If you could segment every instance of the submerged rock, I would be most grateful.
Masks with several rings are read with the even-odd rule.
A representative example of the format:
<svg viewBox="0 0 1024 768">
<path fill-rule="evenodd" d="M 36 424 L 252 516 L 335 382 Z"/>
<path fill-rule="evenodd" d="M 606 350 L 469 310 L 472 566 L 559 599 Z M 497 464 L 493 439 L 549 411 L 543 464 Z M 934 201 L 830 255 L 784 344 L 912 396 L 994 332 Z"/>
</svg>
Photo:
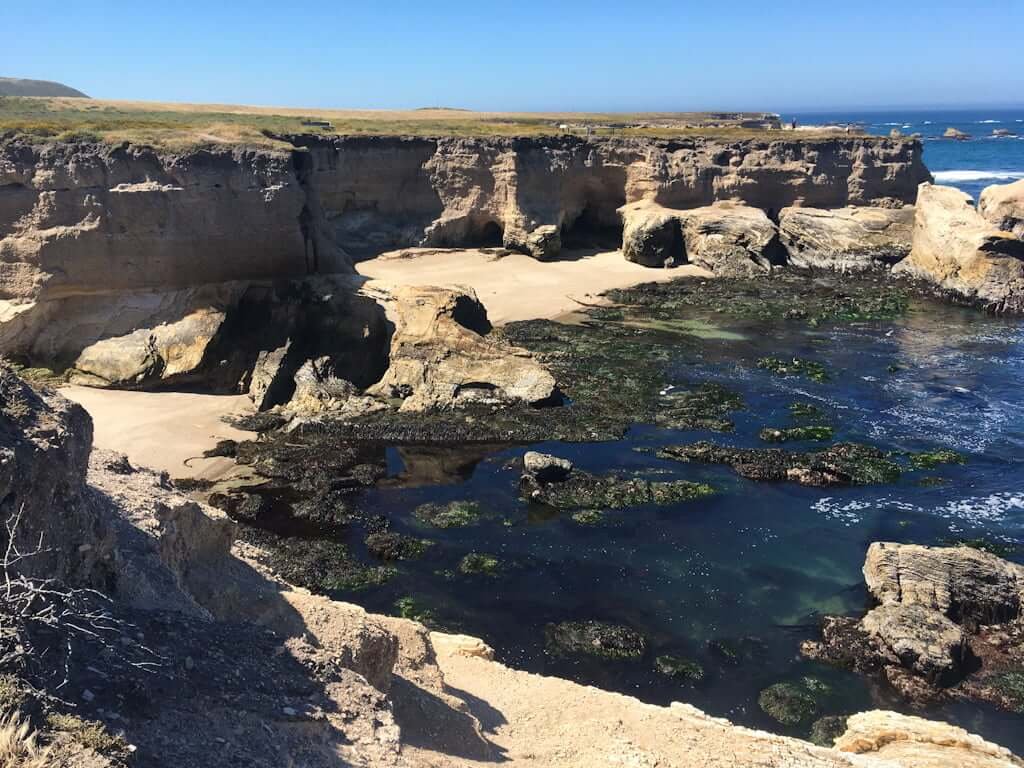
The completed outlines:
<svg viewBox="0 0 1024 768">
<path fill-rule="evenodd" d="M 647 643 L 643 635 L 627 627 L 594 621 L 551 623 L 545 629 L 546 648 L 549 652 L 558 655 L 580 653 L 611 659 L 639 658 L 645 653 Z"/>
<path fill-rule="evenodd" d="M 814 694 L 804 687 L 793 683 L 784 682 L 775 684 L 762 691 L 758 698 L 759 707 L 768 715 L 783 725 L 792 726 L 807 722 L 819 712 L 819 706 Z"/>
<path fill-rule="evenodd" d="M 690 445 L 668 446 L 659 451 L 658 456 L 681 461 L 728 465 L 745 478 L 760 481 L 790 481 L 810 486 L 860 485 L 893 482 L 902 475 L 899 465 L 887 458 L 885 453 L 873 447 L 852 443 L 839 443 L 817 452 L 795 452 L 774 448 L 754 449 L 726 447 L 707 442 L 699 442 Z"/>
<path fill-rule="evenodd" d="M 428 503 L 418 506 L 414 511 L 414 516 L 423 523 L 442 529 L 468 526 L 478 523 L 483 516 L 483 509 L 478 503 L 471 501 L 452 501 L 445 505 L 434 503 Z"/>
<path fill-rule="evenodd" d="M 373 555 L 384 561 L 413 560 L 422 557 L 433 544 L 431 541 L 403 535 L 389 531 L 384 531 L 370 534 L 366 537 L 365 542 L 368 551 Z"/>
<path fill-rule="evenodd" d="M 829 377 L 826 367 L 820 363 L 795 357 L 786 361 L 776 357 L 764 357 L 757 360 L 757 367 L 782 377 L 795 376 L 801 376 L 819 383 L 826 381 Z"/>
<path fill-rule="evenodd" d="M 654 667 L 657 672 L 668 677 L 695 682 L 704 679 L 704 669 L 700 663 L 691 659 L 670 655 L 660 655 L 655 660 Z"/>
<path fill-rule="evenodd" d="M 713 494 L 714 490 L 709 485 L 684 481 L 654 482 L 639 478 L 630 478 L 615 476 L 596 476 L 575 469 L 568 478 L 560 482 L 547 484 L 534 482 L 529 477 L 521 486 L 521 492 L 526 499 L 564 510 L 618 509 L 652 503 L 657 504 L 668 504 L 702 498 Z"/>
<path fill-rule="evenodd" d="M 719 432 L 732 432 L 735 423 L 727 417 L 732 412 L 745 409 L 745 403 L 740 395 L 716 383 L 706 382 L 693 389 L 667 392 L 660 396 L 655 421 L 657 425 L 664 428 L 681 430 L 704 429 Z"/>
<path fill-rule="evenodd" d="M 497 575 L 501 565 L 499 559 L 493 555 L 484 553 L 472 552 L 462 558 L 458 566 L 458 571 L 463 574 L 470 575 L 482 575 L 493 576 Z"/>
<path fill-rule="evenodd" d="M 831 715 L 820 718 L 813 723 L 810 731 L 809 740 L 817 746 L 829 748 L 833 746 L 836 740 L 846 732 L 847 728 L 848 717 Z"/>
<path fill-rule="evenodd" d="M 826 441 L 831 440 L 834 434 L 834 429 L 830 426 L 818 425 L 783 428 L 765 427 L 759 433 L 760 439 L 767 442 L 812 441 Z"/>
</svg>

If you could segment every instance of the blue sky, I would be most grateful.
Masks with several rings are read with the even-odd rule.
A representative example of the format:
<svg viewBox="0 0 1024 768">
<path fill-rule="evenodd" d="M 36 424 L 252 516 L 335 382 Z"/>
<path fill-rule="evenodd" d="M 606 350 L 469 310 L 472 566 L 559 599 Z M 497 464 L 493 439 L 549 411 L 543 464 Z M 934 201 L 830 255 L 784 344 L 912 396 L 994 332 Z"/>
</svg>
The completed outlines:
<svg viewBox="0 0 1024 768">
<path fill-rule="evenodd" d="M 58 80 L 96 97 L 323 107 L 405 108 L 439 106 L 503 110 L 618 110 L 761 109 L 783 111 L 897 106 L 1016 105 L 1024 104 L 1024 48 L 1015 37 L 1024 24 L 1024 0 L 853 2 L 707 2 L 449 1 L 389 2 L 329 0 L 231 2 L 186 0 L 154 2 L 0 1 L 0 75 Z"/>
</svg>

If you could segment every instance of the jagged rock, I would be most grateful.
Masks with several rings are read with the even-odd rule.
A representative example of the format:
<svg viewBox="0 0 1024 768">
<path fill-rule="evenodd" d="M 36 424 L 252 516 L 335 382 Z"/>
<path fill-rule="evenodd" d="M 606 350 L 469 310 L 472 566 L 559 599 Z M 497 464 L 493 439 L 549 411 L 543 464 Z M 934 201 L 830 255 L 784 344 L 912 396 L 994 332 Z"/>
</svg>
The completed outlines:
<svg viewBox="0 0 1024 768">
<path fill-rule="evenodd" d="M 833 210 L 798 207 L 786 207 L 779 214 L 780 239 L 788 252 L 788 264 L 803 268 L 854 272 L 895 264 L 910 254 L 915 208 L 908 206 L 899 208 L 851 207 Z"/>
<path fill-rule="evenodd" d="M 686 257 L 689 262 L 706 268 L 718 275 L 732 277 L 751 277 L 769 272 L 773 264 L 781 263 L 785 256 L 779 244 L 777 227 L 762 210 L 728 201 L 687 211 L 682 219 L 682 228 Z"/>
<path fill-rule="evenodd" d="M 294 375 L 294 391 L 290 401 L 280 410 L 292 420 L 314 418 L 326 415 L 332 418 L 346 418 L 359 416 L 388 409 L 386 404 L 374 398 L 363 396 L 360 390 L 348 380 L 335 376 L 329 356 L 305 362 Z"/>
<path fill-rule="evenodd" d="M 572 462 L 566 459 L 529 450 L 523 457 L 524 467 L 524 472 L 539 482 L 544 483 L 559 482 L 566 479 L 574 468 Z"/>
<path fill-rule="evenodd" d="M 291 344 L 291 340 L 286 340 L 284 344 L 276 348 L 259 352 L 251 373 L 248 393 L 250 398 L 258 410 L 264 410 L 282 399 L 281 390 L 288 378 L 284 363 Z"/>
<path fill-rule="evenodd" d="M 649 200 L 644 200 L 618 209 L 623 221 L 622 253 L 626 260 L 651 267 L 659 267 L 685 263 L 686 254 L 681 231 L 680 216 L 681 212 L 664 208 Z"/>
<path fill-rule="evenodd" d="M 1024 239 L 1024 178 L 1011 184 L 989 186 L 980 194 L 978 209 L 982 216 L 1000 230 L 1010 232 L 1019 238 Z"/>
<path fill-rule="evenodd" d="M 952 765 L 961 768 L 1018 768 L 1024 763 L 1007 749 L 991 743 L 958 727 L 944 723 L 886 711 L 872 711 L 857 714 L 848 718 L 845 732 L 835 740 L 834 748 L 838 751 L 878 758 L 894 765 L 917 768 L 947 768 Z"/>
<path fill-rule="evenodd" d="M 966 300 L 980 304 L 995 312 L 1024 312 L 1024 242 L 1007 232 L 999 230 L 976 211 L 970 197 L 957 189 L 925 183 L 921 185 L 917 201 L 911 254 L 894 268 L 894 272 L 923 280 Z"/>
<path fill-rule="evenodd" d="M 402 286 L 396 288 L 385 301 L 395 323 L 391 344 L 390 365 L 380 382 L 369 389 L 368 394 L 384 398 L 403 397 L 401 411 L 416 411 L 457 406 L 467 402 L 518 403 L 536 404 L 551 399 L 556 391 L 555 380 L 528 352 L 481 333 L 489 329 L 484 308 L 470 289 L 454 290 L 445 288 Z"/>
<path fill-rule="evenodd" d="M 990 553 L 968 547 L 928 547 L 916 545 L 875 542 L 869 547 L 863 570 L 866 584 L 872 595 L 883 605 L 920 605 L 940 612 L 954 621 L 972 629 L 982 624 L 1006 623 L 1020 617 L 1024 601 L 1024 567 L 1004 560 Z"/>
<path fill-rule="evenodd" d="M 544 261 L 555 257 L 561 252 L 562 244 L 560 227 L 553 225 L 544 225 L 536 228 L 527 236 L 525 244 L 526 249 L 533 258 Z"/>
<path fill-rule="evenodd" d="M 871 611 L 862 619 L 861 626 L 871 637 L 877 638 L 903 665 L 933 685 L 950 685 L 962 677 L 965 658 L 966 638 L 961 628 L 937 611 L 919 605 L 891 604 L 877 607 Z"/>
<path fill-rule="evenodd" d="M 39 552 L 12 563 L 10 575 L 38 576 L 93 586 L 104 583 L 109 576 L 112 533 L 88 502 L 85 481 L 92 441 L 92 421 L 83 408 L 52 392 L 40 394 L 25 384 L 6 364 L 0 363 L 0 546 L 8 547 L 8 530 L 14 529 L 16 547 L 25 554 Z"/>
</svg>

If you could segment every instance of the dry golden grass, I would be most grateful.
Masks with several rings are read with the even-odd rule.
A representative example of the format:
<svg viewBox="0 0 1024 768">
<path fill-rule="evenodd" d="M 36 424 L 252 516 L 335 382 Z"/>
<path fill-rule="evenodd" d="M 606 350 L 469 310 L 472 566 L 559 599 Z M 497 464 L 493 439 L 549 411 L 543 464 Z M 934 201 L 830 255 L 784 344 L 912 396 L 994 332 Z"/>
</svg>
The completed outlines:
<svg viewBox="0 0 1024 768">
<path fill-rule="evenodd" d="M 212 104 L 188 104 L 60 98 L 0 97 L 0 133 L 21 135 L 42 140 L 100 140 L 112 143 L 127 141 L 171 148 L 221 144 L 287 148 L 287 144 L 273 138 L 274 134 L 313 133 L 329 135 L 500 136 L 535 136 L 559 134 L 561 124 L 569 124 L 575 133 L 584 134 L 588 126 L 595 136 L 694 137 L 703 136 L 730 139 L 794 139 L 795 134 L 738 127 L 735 123 L 714 119 L 711 113 L 505 113 L 436 108 L 403 111 L 308 109 Z M 306 119 L 331 121 L 330 130 L 302 125 Z M 799 139 L 821 138 L 820 134 L 799 133 Z"/>
<path fill-rule="evenodd" d="M 12 712 L 0 718 L 0 768 L 49 768 L 57 763 L 51 760 L 49 750 L 40 747 L 37 743 L 37 737 L 27 721 L 23 721 L 18 712 Z"/>
</svg>

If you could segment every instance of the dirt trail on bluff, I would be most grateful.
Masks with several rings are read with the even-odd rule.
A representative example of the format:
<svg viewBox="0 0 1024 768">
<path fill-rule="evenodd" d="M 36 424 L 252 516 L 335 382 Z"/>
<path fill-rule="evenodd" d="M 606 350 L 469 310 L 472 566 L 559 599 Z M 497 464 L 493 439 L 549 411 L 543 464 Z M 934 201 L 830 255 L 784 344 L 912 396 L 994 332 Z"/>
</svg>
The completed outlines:
<svg viewBox="0 0 1024 768">
<path fill-rule="evenodd" d="M 487 309 L 489 320 L 496 325 L 522 320 L 555 318 L 578 309 L 581 303 L 600 303 L 599 294 L 612 289 L 629 287 L 642 282 L 665 281 L 686 276 L 711 276 L 708 272 L 690 264 L 671 269 L 652 269 L 624 260 L 620 251 L 575 251 L 557 261 L 543 262 L 517 252 L 504 255 L 486 249 L 452 250 L 424 249 L 408 249 L 389 253 L 357 265 L 358 272 L 372 280 L 363 289 L 370 292 L 377 286 L 412 285 L 471 286 Z"/>
</svg>

